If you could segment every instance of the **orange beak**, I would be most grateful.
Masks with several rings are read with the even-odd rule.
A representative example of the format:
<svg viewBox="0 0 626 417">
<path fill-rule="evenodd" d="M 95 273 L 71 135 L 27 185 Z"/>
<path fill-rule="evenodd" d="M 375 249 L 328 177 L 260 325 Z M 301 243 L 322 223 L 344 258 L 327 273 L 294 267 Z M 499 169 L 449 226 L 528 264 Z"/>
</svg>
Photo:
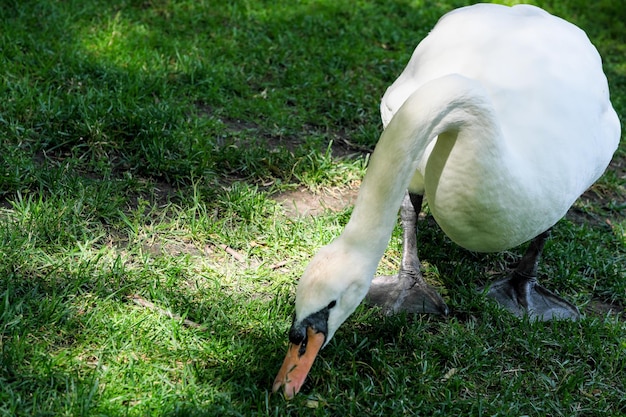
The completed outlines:
<svg viewBox="0 0 626 417">
<path fill-rule="evenodd" d="M 284 394 L 287 399 L 291 399 L 299 392 L 309 372 L 318 353 L 322 347 L 326 338 L 325 334 L 321 332 L 316 332 L 312 327 L 307 327 L 307 336 L 301 345 L 290 343 L 288 352 L 273 384 L 273 393 L 284 387 Z M 305 352 L 301 352 L 303 343 Z"/>
</svg>

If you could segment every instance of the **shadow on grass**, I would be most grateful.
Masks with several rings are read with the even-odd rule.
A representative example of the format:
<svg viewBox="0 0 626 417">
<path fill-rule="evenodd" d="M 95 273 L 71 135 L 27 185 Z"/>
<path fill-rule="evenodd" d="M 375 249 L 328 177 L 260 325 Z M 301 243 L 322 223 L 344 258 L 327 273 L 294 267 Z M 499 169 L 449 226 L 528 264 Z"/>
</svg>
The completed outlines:
<svg viewBox="0 0 626 417">
<path fill-rule="evenodd" d="M 60 165 L 70 159 L 79 160 L 78 169 L 116 177 L 128 172 L 173 183 L 195 177 L 235 176 L 252 181 L 285 176 L 294 149 L 309 143 L 321 153 L 330 140 L 340 143 L 345 139 L 373 146 L 380 130 L 377 113 L 378 101 L 387 85 L 393 81 L 417 43 L 446 11 L 470 2 L 450 2 L 420 8 L 403 1 L 387 3 L 384 16 L 379 16 L 380 8 L 365 4 L 356 9 L 347 2 L 303 4 L 286 8 L 282 3 L 261 6 L 236 4 L 215 8 L 204 4 L 132 3 L 120 2 L 83 6 L 45 2 L 14 4 L 3 12 L 19 40 L 4 53 L 13 62 L 8 92 L 15 97 L 29 87 L 37 92 L 4 107 L 14 132 L 27 132 L 35 170 L 44 162 Z M 578 1 L 566 5 L 544 2 L 545 8 L 577 23 L 602 40 L 608 63 L 619 57 L 624 28 L 618 17 L 624 11 L 615 2 L 598 2 L 592 9 Z M 10 171 L 3 192 L 38 182 L 25 167 L 21 175 Z M 612 85 L 623 87 L 625 74 L 618 65 L 607 66 Z M 19 79 L 19 64 L 26 68 L 25 79 Z M 44 141 L 31 139 L 36 136 L 45 137 Z"/>
</svg>

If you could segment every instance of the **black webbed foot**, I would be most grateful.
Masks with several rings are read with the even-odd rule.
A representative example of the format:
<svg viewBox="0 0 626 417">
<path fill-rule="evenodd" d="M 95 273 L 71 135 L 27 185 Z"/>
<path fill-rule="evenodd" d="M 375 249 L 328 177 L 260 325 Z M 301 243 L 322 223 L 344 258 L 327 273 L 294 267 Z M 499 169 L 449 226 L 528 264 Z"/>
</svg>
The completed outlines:
<svg viewBox="0 0 626 417">
<path fill-rule="evenodd" d="M 412 277 L 407 274 L 401 274 L 392 276 L 382 276 L 376 277 L 373 281 L 366 299 L 366 303 L 381 307 L 385 314 L 393 314 L 401 312 L 416 313 L 427 313 L 444 315 L 448 315 L 448 307 L 438 292 L 424 281 L 420 274 L 416 277 Z"/>
<path fill-rule="evenodd" d="M 550 233 L 549 229 L 534 239 L 517 267 L 510 276 L 496 281 L 488 286 L 486 295 L 494 300 L 511 313 L 519 317 L 527 316 L 532 320 L 546 321 L 556 319 L 565 319 L 576 320 L 581 317 L 577 307 L 538 284 L 536 279 L 539 259 L 546 241 Z"/>
</svg>

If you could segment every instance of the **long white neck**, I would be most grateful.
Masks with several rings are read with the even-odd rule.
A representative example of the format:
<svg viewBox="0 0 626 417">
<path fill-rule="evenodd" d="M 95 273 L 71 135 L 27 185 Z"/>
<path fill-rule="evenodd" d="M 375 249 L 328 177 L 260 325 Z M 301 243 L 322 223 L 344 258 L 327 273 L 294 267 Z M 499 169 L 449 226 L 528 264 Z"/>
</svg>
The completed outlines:
<svg viewBox="0 0 626 417">
<path fill-rule="evenodd" d="M 411 95 L 393 117 L 383 133 L 372 156 L 349 222 L 339 239 L 353 248 L 359 248 L 375 266 L 383 255 L 397 220 L 397 214 L 405 192 L 429 143 L 438 136 L 448 142 L 463 140 L 479 141 L 491 152 L 498 152 L 500 131 L 490 102 L 481 86 L 476 82 L 458 75 L 449 75 L 427 83 Z M 453 143 L 441 143 L 442 147 L 452 147 Z"/>
</svg>

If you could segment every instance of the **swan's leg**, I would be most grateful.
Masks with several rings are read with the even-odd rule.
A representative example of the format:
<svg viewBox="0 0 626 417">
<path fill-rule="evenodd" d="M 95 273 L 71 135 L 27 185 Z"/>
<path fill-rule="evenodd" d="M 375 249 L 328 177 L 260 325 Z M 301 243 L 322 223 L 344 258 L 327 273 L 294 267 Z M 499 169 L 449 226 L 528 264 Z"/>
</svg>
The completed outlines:
<svg viewBox="0 0 626 417">
<path fill-rule="evenodd" d="M 367 303 L 382 307 L 385 313 L 391 314 L 403 311 L 413 313 L 430 313 L 447 315 L 449 309 L 438 292 L 424 281 L 420 269 L 421 265 L 417 253 L 417 221 L 423 198 L 421 195 L 407 193 L 403 201 L 400 212 L 403 231 L 403 250 L 399 274 L 395 276 L 383 276 L 374 278 L 367 297 Z"/>
<path fill-rule="evenodd" d="M 550 234 L 550 229 L 533 239 L 519 264 L 509 277 L 494 282 L 488 289 L 487 296 L 493 298 L 503 307 L 515 315 L 521 317 L 527 314 L 531 320 L 571 319 L 576 321 L 580 316 L 578 309 L 572 304 L 539 285 L 536 277 L 539 261 L 546 241 Z"/>
</svg>

